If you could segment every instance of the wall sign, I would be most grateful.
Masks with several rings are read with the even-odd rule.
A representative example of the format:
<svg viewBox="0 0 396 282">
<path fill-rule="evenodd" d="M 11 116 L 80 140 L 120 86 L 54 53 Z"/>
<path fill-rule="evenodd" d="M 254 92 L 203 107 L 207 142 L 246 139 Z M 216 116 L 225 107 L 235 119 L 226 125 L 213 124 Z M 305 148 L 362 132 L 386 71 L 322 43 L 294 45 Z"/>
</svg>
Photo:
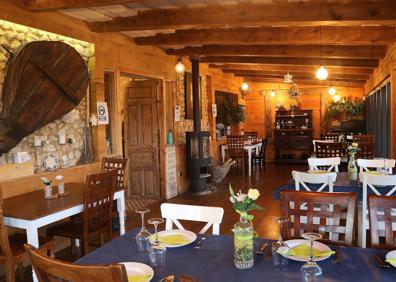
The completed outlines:
<svg viewBox="0 0 396 282">
<path fill-rule="evenodd" d="M 108 102 L 97 102 L 97 113 L 98 117 L 97 118 L 98 124 L 109 124 L 108 110 L 107 103 Z"/>
</svg>

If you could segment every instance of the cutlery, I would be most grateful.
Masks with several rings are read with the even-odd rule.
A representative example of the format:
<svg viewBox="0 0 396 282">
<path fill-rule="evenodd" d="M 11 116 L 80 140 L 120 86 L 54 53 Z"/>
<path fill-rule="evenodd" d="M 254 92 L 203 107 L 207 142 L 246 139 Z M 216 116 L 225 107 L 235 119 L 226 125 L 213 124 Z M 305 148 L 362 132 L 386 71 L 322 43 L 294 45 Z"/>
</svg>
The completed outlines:
<svg viewBox="0 0 396 282">
<path fill-rule="evenodd" d="M 343 260 L 342 257 L 340 250 L 340 248 L 338 245 L 336 248 L 335 255 L 335 259 L 332 260 L 333 265 L 334 264 L 338 263 L 342 263 Z"/>
<path fill-rule="evenodd" d="M 260 255 L 264 254 L 265 249 L 268 247 L 268 243 L 265 243 L 261 245 L 260 249 L 255 252 L 257 255 Z"/>
<path fill-rule="evenodd" d="M 175 280 L 175 276 L 173 275 L 168 275 L 166 276 L 160 280 L 158 281 L 161 282 L 173 282 Z"/>
<path fill-rule="evenodd" d="M 203 243 L 206 239 L 206 237 L 201 237 L 200 241 L 197 242 L 194 247 L 196 249 L 200 249 Z"/>
<path fill-rule="evenodd" d="M 385 261 L 382 257 L 378 255 L 374 255 L 374 256 L 378 263 L 377 266 L 383 268 L 390 268 L 391 266 L 390 264 Z"/>
</svg>

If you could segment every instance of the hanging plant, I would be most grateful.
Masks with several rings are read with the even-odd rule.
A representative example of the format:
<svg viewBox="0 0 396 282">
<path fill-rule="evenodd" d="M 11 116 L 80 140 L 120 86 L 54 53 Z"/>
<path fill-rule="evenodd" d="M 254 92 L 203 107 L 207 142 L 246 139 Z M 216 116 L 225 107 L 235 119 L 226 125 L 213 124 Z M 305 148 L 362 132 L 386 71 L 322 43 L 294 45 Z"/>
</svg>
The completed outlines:
<svg viewBox="0 0 396 282">
<path fill-rule="evenodd" d="M 245 121 L 246 117 L 245 109 L 244 106 L 240 105 L 233 105 L 230 101 L 226 101 L 218 107 L 217 120 L 218 123 L 221 123 L 226 126 L 234 125 Z"/>
<path fill-rule="evenodd" d="M 353 101 L 351 97 L 346 98 L 338 102 L 330 102 L 326 107 L 324 118 L 325 124 L 329 125 L 332 121 L 337 120 L 341 121 L 343 119 L 347 120 L 358 117 L 360 118 L 363 114 L 364 108 L 364 102 L 362 99 L 356 98 Z"/>
</svg>

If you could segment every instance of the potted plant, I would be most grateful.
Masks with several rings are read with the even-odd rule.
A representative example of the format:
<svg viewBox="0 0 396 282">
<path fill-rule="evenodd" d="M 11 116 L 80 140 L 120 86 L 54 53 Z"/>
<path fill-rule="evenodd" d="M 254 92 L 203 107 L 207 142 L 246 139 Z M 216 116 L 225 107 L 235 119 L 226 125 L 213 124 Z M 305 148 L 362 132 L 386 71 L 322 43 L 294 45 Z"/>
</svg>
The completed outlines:
<svg viewBox="0 0 396 282">
<path fill-rule="evenodd" d="M 230 126 L 239 124 L 240 122 L 244 122 L 246 118 L 246 115 L 244 106 L 240 105 L 236 105 L 232 103 L 229 101 L 225 101 L 224 103 L 220 104 L 218 108 L 217 119 L 217 123 L 220 123 L 224 125 L 227 129 L 227 135 L 231 134 L 230 133 Z"/>
<path fill-rule="evenodd" d="M 342 123 L 355 123 L 357 120 L 358 124 L 363 119 L 364 103 L 363 99 L 355 98 L 353 101 L 350 97 L 337 102 L 330 102 L 326 107 L 324 118 L 324 123 L 327 128 L 335 125 L 335 123 L 341 124 Z"/>
</svg>

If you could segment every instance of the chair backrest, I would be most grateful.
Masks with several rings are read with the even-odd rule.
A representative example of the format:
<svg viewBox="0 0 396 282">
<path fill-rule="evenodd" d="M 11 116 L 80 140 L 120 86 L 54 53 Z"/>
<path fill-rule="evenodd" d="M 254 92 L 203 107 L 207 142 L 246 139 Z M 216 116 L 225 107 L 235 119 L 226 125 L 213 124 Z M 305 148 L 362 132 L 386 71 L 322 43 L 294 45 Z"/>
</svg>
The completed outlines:
<svg viewBox="0 0 396 282">
<path fill-rule="evenodd" d="M 0 243 L 1 253 L 5 258 L 5 260 L 10 260 L 13 258 L 13 254 L 11 249 L 10 246 L 8 236 L 8 230 L 4 223 L 3 210 L 3 200 L 2 191 L 0 188 Z"/>
<path fill-rule="evenodd" d="M 340 133 L 324 133 L 320 135 L 322 141 L 323 140 L 330 140 L 336 142 L 340 142 Z"/>
<path fill-rule="evenodd" d="M 257 141 L 258 136 L 258 132 L 256 131 L 252 132 L 244 132 L 244 134 L 245 140 L 254 142 Z"/>
<path fill-rule="evenodd" d="M 185 230 L 179 221 L 180 220 L 195 221 L 204 222 L 208 223 L 199 231 L 199 234 L 204 234 L 213 224 L 212 232 L 215 236 L 220 234 L 220 224 L 221 224 L 224 212 L 223 208 L 217 207 L 204 206 L 188 205 L 179 204 L 163 203 L 161 206 L 161 211 L 162 217 L 166 219 L 166 230 L 171 230 L 174 223 L 179 230 Z"/>
<path fill-rule="evenodd" d="M 330 140 L 312 140 L 314 152 L 316 152 L 316 142 L 329 143 L 334 143 L 334 141 Z"/>
<path fill-rule="evenodd" d="M 307 191 L 311 191 L 311 188 L 306 184 L 317 184 L 321 185 L 316 191 L 316 192 L 320 192 L 326 188 L 327 186 L 328 188 L 329 192 L 333 192 L 333 183 L 336 179 L 337 175 L 335 172 L 324 173 L 318 174 L 308 173 L 296 171 L 292 171 L 292 175 L 295 182 L 295 188 L 298 192 L 299 191 L 301 187 Z"/>
<path fill-rule="evenodd" d="M 117 170 L 115 169 L 110 171 L 89 175 L 87 176 L 86 185 L 84 196 L 84 203 L 83 222 L 84 236 L 88 235 L 88 234 L 99 230 L 111 233 L 112 223 L 112 213 L 113 197 L 114 193 L 117 189 Z"/>
<path fill-rule="evenodd" d="M 386 169 L 392 175 L 392 171 L 395 166 L 395 160 L 393 159 L 357 159 L 357 164 L 359 167 L 360 172 L 365 172 L 370 171 L 370 168 L 379 169 Z"/>
<path fill-rule="evenodd" d="M 353 135 L 352 137 L 352 141 L 358 143 L 360 148 L 360 145 L 365 144 L 373 144 L 375 142 L 374 139 L 374 135 Z"/>
<path fill-rule="evenodd" d="M 244 155 L 244 141 L 245 139 L 243 135 L 228 135 L 227 138 L 227 147 L 229 155 L 231 158 L 234 157 L 243 157 Z"/>
<path fill-rule="evenodd" d="M 351 246 L 353 243 L 353 237 L 356 197 L 356 193 L 325 193 L 309 192 L 287 191 L 282 191 L 280 196 L 281 202 L 281 215 L 289 219 L 289 223 L 282 225 L 282 235 L 284 239 L 300 238 L 304 232 L 316 232 L 322 234 L 324 239 L 335 243 L 339 243 Z"/>
<path fill-rule="evenodd" d="M 341 158 L 339 157 L 335 157 L 333 158 L 308 158 L 308 163 L 310 171 L 311 170 L 319 170 L 323 168 L 325 168 L 324 170 L 330 171 L 335 170 L 333 171 L 338 172 L 339 170 L 338 166 L 339 166 L 341 162 Z"/>
<path fill-rule="evenodd" d="M 111 171 L 109 170 L 117 169 L 117 184 L 119 189 L 123 189 L 125 185 L 125 176 L 127 168 L 127 165 L 128 159 L 120 158 L 102 158 L 102 172 Z"/>
<path fill-rule="evenodd" d="M 316 157 L 321 158 L 340 157 L 344 155 L 342 144 L 339 142 L 315 142 L 315 147 Z"/>
<path fill-rule="evenodd" d="M 385 197 L 383 196 L 369 195 L 368 198 L 369 215 L 370 221 L 371 243 L 371 247 L 375 248 L 394 249 L 396 244 L 396 216 L 394 211 L 393 213 L 391 209 L 396 210 L 396 197 L 392 196 Z"/>
<path fill-rule="evenodd" d="M 30 245 L 24 244 L 33 268 L 37 276 L 39 282 L 57 282 L 61 281 L 80 282 L 94 282 L 98 281 L 115 282 L 127 282 L 128 280 L 126 271 L 124 265 L 119 264 L 101 265 L 79 265 L 65 262 L 52 258 L 46 256 L 38 250 Z"/>
<path fill-rule="evenodd" d="M 268 140 L 269 141 L 267 137 L 266 139 L 264 139 L 262 140 L 262 144 L 260 150 L 260 157 L 261 157 L 265 160 L 266 153 L 266 149 L 268 144 Z"/>
<path fill-rule="evenodd" d="M 359 143 L 359 147 L 360 149 L 356 154 L 356 158 L 361 159 L 373 159 L 374 155 L 374 143 Z"/>
</svg>

